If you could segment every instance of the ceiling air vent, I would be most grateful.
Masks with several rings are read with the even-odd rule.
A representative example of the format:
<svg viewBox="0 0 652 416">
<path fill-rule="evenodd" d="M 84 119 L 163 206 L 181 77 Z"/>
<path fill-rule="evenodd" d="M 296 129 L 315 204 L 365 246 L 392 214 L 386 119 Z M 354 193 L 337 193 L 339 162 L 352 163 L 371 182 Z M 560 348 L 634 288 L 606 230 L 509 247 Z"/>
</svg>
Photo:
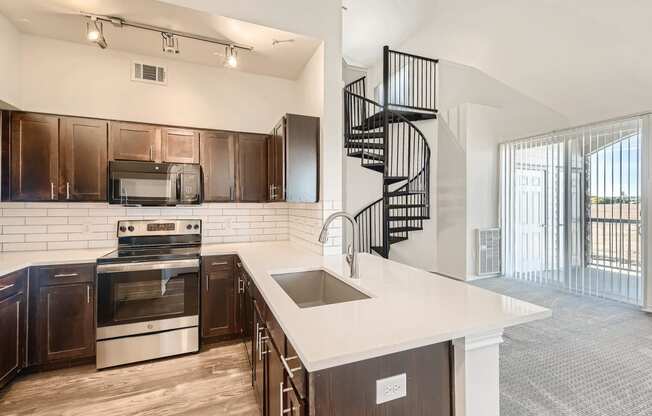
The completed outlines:
<svg viewBox="0 0 652 416">
<path fill-rule="evenodd" d="M 497 275 L 501 274 L 501 233 L 500 228 L 486 228 L 477 230 L 477 246 L 476 250 L 477 266 L 477 272 L 478 276 L 484 276 Z"/>
<path fill-rule="evenodd" d="M 132 80 L 137 81 L 159 84 L 160 85 L 165 85 L 167 82 L 167 71 L 165 67 L 161 66 L 151 65 L 138 62 L 133 62 L 132 69 Z"/>
</svg>

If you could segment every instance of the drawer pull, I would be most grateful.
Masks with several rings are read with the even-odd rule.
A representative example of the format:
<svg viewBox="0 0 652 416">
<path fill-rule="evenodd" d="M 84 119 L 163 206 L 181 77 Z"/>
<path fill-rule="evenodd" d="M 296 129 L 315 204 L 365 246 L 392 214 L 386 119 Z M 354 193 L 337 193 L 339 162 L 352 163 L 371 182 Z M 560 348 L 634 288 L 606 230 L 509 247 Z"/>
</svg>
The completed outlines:
<svg viewBox="0 0 652 416">
<path fill-rule="evenodd" d="M 52 277 L 57 278 L 63 278 L 76 277 L 80 275 L 77 273 L 64 273 L 62 274 L 56 274 Z"/>
<path fill-rule="evenodd" d="M 301 370 L 302 368 L 301 366 L 294 368 L 290 368 L 289 364 L 288 366 L 288 361 L 298 359 L 298 356 L 287 357 L 287 358 L 282 355 L 280 357 L 283 365 L 285 368 L 287 373 L 290 378 L 293 378 L 293 372 Z"/>
<path fill-rule="evenodd" d="M 15 286 L 15 284 L 11 284 L 9 285 L 5 285 L 7 286 L 0 287 L 0 292 L 4 291 L 5 290 L 9 289 Z"/>
<path fill-rule="evenodd" d="M 281 415 L 286 414 L 292 412 L 297 409 L 293 406 L 292 404 L 290 408 L 284 410 L 284 393 L 286 393 L 292 391 L 292 387 L 286 388 L 284 388 L 284 383 L 280 382 L 280 387 L 279 391 L 280 395 L 280 413 Z"/>
<path fill-rule="evenodd" d="M 219 262 L 214 262 L 210 264 L 213 266 L 218 266 L 227 265 L 230 263 L 227 261 L 223 261 Z"/>
</svg>

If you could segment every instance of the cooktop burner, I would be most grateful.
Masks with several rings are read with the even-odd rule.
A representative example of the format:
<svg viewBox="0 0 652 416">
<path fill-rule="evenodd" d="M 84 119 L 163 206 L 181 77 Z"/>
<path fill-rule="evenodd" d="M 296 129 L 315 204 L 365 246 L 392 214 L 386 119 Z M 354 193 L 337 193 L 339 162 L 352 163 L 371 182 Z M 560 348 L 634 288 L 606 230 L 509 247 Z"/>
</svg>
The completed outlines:
<svg viewBox="0 0 652 416">
<path fill-rule="evenodd" d="M 117 226 L 118 249 L 98 259 L 98 263 L 136 262 L 193 258 L 200 257 L 201 233 L 201 221 L 197 219 L 190 219 L 184 220 L 180 219 L 160 220 L 119 220 Z"/>
<path fill-rule="evenodd" d="M 124 262 L 147 261 L 164 260 L 199 257 L 201 248 L 198 246 L 191 246 L 187 247 L 182 247 L 134 248 L 120 248 L 103 256 L 98 259 L 98 263 L 115 262 Z"/>
</svg>

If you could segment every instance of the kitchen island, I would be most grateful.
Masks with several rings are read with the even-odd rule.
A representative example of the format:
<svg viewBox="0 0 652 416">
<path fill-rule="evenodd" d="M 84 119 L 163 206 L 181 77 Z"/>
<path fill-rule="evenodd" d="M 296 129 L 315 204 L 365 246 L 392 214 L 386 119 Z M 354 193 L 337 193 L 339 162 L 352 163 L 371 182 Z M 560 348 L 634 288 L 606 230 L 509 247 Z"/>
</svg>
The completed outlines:
<svg viewBox="0 0 652 416">
<path fill-rule="evenodd" d="M 320 256 L 285 242 L 213 245 L 202 245 L 202 256 L 237 255 L 244 268 L 307 373 L 316 375 L 362 363 L 378 362 L 382 365 L 391 357 L 400 358 L 403 353 L 416 352 L 411 359 L 430 353 L 429 347 L 450 345 L 452 361 L 450 381 L 455 415 L 499 415 L 499 350 L 503 328 L 550 316 L 550 310 L 372 255 L 361 254 L 359 258 L 359 279 L 348 279 L 348 266 L 342 256 Z M 326 271 L 369 297 L 365 299 L 302 309 L 291 299 L 272 276 L 279 274 L 317 269 Z M 0 276 L 31 266 L 90 262 L 110 250 L 64 251 L 37 253 L 0 253 Z M 374 383 L 357 396 L 355 391 L 351 392 L 353 399 L 364 397 L 377 388 Z M 404 400 L 420 400 L 409 387 Z M 400 375 L 402 369 L 400 362 L 394 367 L 397 371 L 386 376 Z M 416 361 L 416 367 L 427 368 L 427 360 Z M 317 393 L 317 383 L 308 387 L 311 393 Z M 407 382 L 410 387 L 411 375 L 408 371 Z"/>
</svg>

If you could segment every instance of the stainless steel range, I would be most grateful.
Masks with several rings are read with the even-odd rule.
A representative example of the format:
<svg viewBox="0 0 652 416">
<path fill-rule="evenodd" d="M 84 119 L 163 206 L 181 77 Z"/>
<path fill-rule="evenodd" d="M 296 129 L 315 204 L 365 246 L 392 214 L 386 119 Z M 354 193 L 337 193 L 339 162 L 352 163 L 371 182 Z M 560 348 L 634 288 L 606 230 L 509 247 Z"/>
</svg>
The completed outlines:
<svg viewBox="0 0 652 416">
<path fill-rule="evenodd" d="M 201 220 L 190 219 L 186 220 L 134 220 L 118 222 L 118 250 L 97 259 L 97 309 L 96 364 L 98 369 L 168 356 L 198 351 L 199 339 L 198 329 L 199 319 Z"/>
</svg>

